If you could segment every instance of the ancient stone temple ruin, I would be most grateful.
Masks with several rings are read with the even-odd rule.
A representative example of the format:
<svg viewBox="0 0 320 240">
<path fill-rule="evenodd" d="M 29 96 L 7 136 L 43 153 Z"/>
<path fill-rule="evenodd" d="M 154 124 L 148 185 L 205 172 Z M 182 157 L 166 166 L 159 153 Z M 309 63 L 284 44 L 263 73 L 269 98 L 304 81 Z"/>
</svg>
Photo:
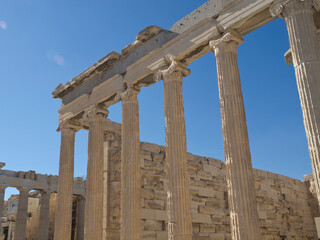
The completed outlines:
<svg viewBox="0 0 320 240">
<path fill-rule="evenodd" d="M 54 222 L 55 214 L 55 194 L 57 191 L 58 176 L 38 174 L 34 171 L 22 172 L 11 171 L 1 169 L 6 165 L 0 162 L 0 215 L 2 218 L 0 222 L 0 239 L 7 240 L 38 240 L 42 239 L 44 240 L 53 239 Z M 83 225 L 84 221 L 82 212 L 84 212 L 85 181 L 81 178 L 75 178 L 72 185 L 71 194 L 77 207 L 76 211 L 74 228 L 73 232 L 77 231 L 78 235 L 83 235 Z M 19 189 L 19 195 L 13 196 L 8 201 L 4 202 L 5 188 L 12 187 Z M 31 193 L 32 189 L 37 191 Z M 73 229 L 70 224 L 70 231 Z"/>
<path fill-rule="evenodd" d="M 319 216 L 320 184 L 320 97 L 320 47 L 319 43 L 320 25 L 319 0 L 210 0 L 175 24 L 168 30 L 155 26 L 150 26 L 138 33 L 134 42 L 122 49 L 121 53 L 112 52 L 66 84 L 60 84 L 53 92 L 53 97 L 61 99 L 62 103 L 59 113 L 59 130 L 61 134 L 61 144 L 57 201 L 55 215 L 54 240 L 71 240 L 73 190 L 74 186 L 74 145 L 76 132 L 82 129 L 89 131 L 87 176 L 86 182 L 84 224 L 84 235 L 78 235 L 77 239 L 95 240 L 108 239 L 136 240 L 145 239 L 155 240 L 228 239 L 238 240 L 305 239 L 317 239 L 315 218 Z M 294 66 L 313 172 L 313 176 L 306 176 L 305 182 L 252 168 L 246 121 L 237 56 L 237 47 L 244 43 L 243 36 L 279 17 L 286 23 L 291 47 L 285 55 L 286 62 Z M 183 78 L 191 73 L 187 66 L 211 51 L 216 55 L 225 159 L 225 163 L 218 160 L 193 155 L 187 152 L 182 86 Z M 147 87 L 160 81 L 164 83 L 164 102 L 166 147 L 139 142 L 139 104 L 137 98 L 141 87 Z M 122 125 L 107 120 L 109 106 L 118 102 L 122 103 Z M 25 190 L 21 190 L 21 198 L 26 195 Z M 15 239 L 25 239 L 21 236 Z"/>
</svg>

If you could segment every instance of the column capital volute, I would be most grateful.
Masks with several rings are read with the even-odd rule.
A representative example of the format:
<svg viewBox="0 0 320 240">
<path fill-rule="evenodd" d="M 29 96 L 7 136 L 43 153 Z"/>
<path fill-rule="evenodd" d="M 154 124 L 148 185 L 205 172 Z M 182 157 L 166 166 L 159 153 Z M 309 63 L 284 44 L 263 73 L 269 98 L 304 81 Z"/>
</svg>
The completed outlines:
<svg viewBox="0 0 320 240">
<path fill-rule="evenodd" d="M 57 132 L 60 132 L 60 130 L 62 134 L 69 134 L 67 133 L 73 134 L 75 132 L 79 131 L 81 128 L 81 124 L 78 122 L 71 120 L 65 120 L 67 121 L 62 121 L 64 122 L 59 123 L 59 128 L 58 126 Z"/>
<path fill-rule="evenodd" d="M 225 32 L 218 38 L 210 41 L 209 44 L 210 47 L 213 52 L 217 53 L 220 51 L 236 51 L 237 47 L 241 45 L 244 41 L 244 40 L 241 35 L 237 32 L 233 30 L 230 29 Z"/>
<path fill-rule="evenodd" d="M 90 121 L 91 120 L 97 120 L 101 118 L 104 118 L 108 116 L 109 112 L 108 110 L 96 105 L 92 105 L 86 109 L 84 113 L 84 118 L 86 118 Z"/>
<path fill-rule="evenodd" d="M 180 62 L 174 59 L 174 57 L 170 55 L 168 55 L 164 57 L 164 61 L 167 63 L 167 67 L 157 70 L 154 75 L 154 81 L 157 82 L 161 80 L 164 80 L 171 75 L 177 73 L 181 73 L 183 77 L 188 77 L 186 76 L 190 75 L 191 71 L 190 69 L 186 68 L 186 66 Z"/>
<path fill-rule="evenodd" d="M 316 4 L 314 0 L 278 0 L 272 4 L 270 8 L 270 12 L 273 17 L 277 17 L 284 18 L 292 15 L 298 12 L 307 10 L 311 10 L 311 12 L 314 8 L 316 11 L 320 11 L 319 10 L 317 3 Z"/>
<path fill-rule="evenodd" d="M 136 100 L 137 95 L 140 91 L 140 87 L 136 86 L 128 86 L 127 83 L 124 83 L 123 88 L 117 92 L 117 93 L 114 99 L 115 102 L 124 101 Z"/>
</svg>

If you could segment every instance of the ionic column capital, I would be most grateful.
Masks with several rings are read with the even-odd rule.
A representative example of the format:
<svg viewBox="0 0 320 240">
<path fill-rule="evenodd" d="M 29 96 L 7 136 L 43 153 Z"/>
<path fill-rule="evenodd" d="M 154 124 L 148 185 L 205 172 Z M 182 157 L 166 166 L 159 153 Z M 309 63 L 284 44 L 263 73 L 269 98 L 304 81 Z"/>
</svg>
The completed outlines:
<svg viewBox="0 0 320 240">
<path fill-rule="evenodd" d="M 139 87 L 135 87 L 131 86 L 127 87 L 126 84 L 125 85 L 122 90 L 118 91 L 114 99 L 115 102 L 124 101 L 136 101 L 137 97 L 137 95 L 140 91 L 140 89 Z"/>
<path fill-rule="evenodd" d="M 81 129 L 81 124 L 77 122 L 70 120 L 66 120 L 66 121 L 59 123 L 59 128 L 58 126 L 57 132 L 61 132 L 61 134 L 66 135 L 73 134 Z"/>
<path fill-rule="evenodd" d="M 186 66 L 178 61 L 177 61 L 171 56 L 168 56 L 164 57 L 165 62 L 170 66 L 164 69 L 160 69 L 154 74 L 154 78 L 155 82 L 157 82 L 161 80 L 167 80 L 173 76 L 178 75 L 176 74 L 181 75 L 184 77 L 188 76 L 191 72 L 190 69 L 187 69 Z"/>
<path fill-rule="evenodd" d="M 213 40 L 209 42 L 209 45 L 213 52 L 217 53 L 216 54 L 223 51 L 236 51 L 237 47 L 240 45 L 244 42 L 244 40 L 240 34 L 233 30 L 229 30 L 224 33 L 223 34 L 220 38 Z"/>
<path fill-rule="evenodd" d="M 109 112 L 107 109 L 104 109 L 96 105 L 93 105 L 91 106 L 85 110 L 84 117 L 85 118 L 86 118 L 90 121 L 99 120 L 108 116 Z"/>
<path fill-rule="evenodd" d="M 318 5 L 313 1 L 315 0 L 281 0 L 272 4 L 270 8 L 270 12 L 273 17 L 277 17 L 284 18 L 288 17 L 300 12 L 305 11 L 313 11 L 313 9 L 317 10 L 318 12 Z"/>
</svg>

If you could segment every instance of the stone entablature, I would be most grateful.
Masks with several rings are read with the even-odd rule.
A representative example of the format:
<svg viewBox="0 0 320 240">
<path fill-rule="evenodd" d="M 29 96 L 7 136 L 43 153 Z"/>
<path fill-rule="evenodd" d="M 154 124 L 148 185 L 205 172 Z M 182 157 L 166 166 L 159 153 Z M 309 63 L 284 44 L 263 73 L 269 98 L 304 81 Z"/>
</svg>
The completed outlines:
<svg viewBox="0 0 320 240">
<path fill-rule="evenodd" d="M 271 0 L 234 0 L 222 1 L 212 0 L 195 10 L 196 15 L 195 19 L 190 15 L 176 23 L 173 28 L 169 31 L 153 26 L 144 29 L 142 37 L 138 33 L 136 42 L 124 48 L 121 55 L 112 52 L 72 80 L 64 85 L 60 84 L 53 92 L 53 98 L 62 98 L 62 106 L 59 112 L 59 122 L 76 117 L 84 111 L 85 109 L 94 104 L 109 106 L 114 104 L 113 100 L 117 93 L 123 88 L 123 84 L 146 86 L 153 84 L 153 75 L 158 69 L 167 65 L 163 57 L 169 54 L 176 60 L 188 65 L 210 51 L 208 46 L 208 42 L 213 39 L 219 37 L 220 33 L 225 31 L 225 29 L 232 28 L 237 31 L 242 35 L 246 34 L 275 18 L 269 14 L 269 6 L 275 1 Z M 230 12 L 233 12 L 232 17 L 230 17 Z"/>
<path fill-rule="evenodd" d="M 287 26 L 291 51 L 286 54 L 288 65 L 292 62 L 294 66 L 308 144 L 313 169 L 316 193 L 320 202 L 320 139 L 319 135 L 320 123 L 320 106 L 319 91 L 320 61 L 319 26 L 316 22 L 319 1 L 309 0 L 211 0 L 180 21 L 169 31 L 153 26 L 149 27 L 138 34 L 136 41 L 123 49 L 120 55 L 113 52 L 65 85 L 59 85 L 53 93 L 53 97 L 63 99 L 59 115 L 59 131 L 61 131 L 61 143 L 55 240 L 59 240 L 70 233 L 73 178 L 75 133 L 81 129 L 89 130 L 86 199 L 86 215 L 84 239 L 102 240 L 104 235 L 98 222 L 105 225 L 105 221 L 102 216 L 106 211 L 106 203 L 102 204 L 101 194 L 105 175 L 113 175 L 109 168 L 107 172 L 102 161 L 109 162 L 104 152 L 107 146 L 103 141 L 107 130 L 105 126 L 112 126 L 102 118 L 108 116 L 108 107 L 122 100 L 122 123 L 121 202 L 122 213 L 121 240 L 139 240 L 141 235 L 140 227 L 137 223 L 141 213 L 139 205 L 140 188 L 137 188 L 140 176 L 138 156 L 139 134 L 139 105 L 137 95 L 142 87 L 151 85 L 163 79 L 165 116 L 167 172 L 165 176 L 167 182 L 166 211 L 168 218 L 168 240 L 192 240 L 192 230 L 188 182 L 186 138 L 182 89 L 183 78 L 189 74 L 188 65 L 209 52 L 214 50 L 216 59 L 224 145 L 226 176 L 231 231 L 231 239 L 236 240 L 255 240 L 261 238 L 261 230 L 257 224 L 259 217 L 256 198 L 254 176 L 252 168 L 245 113 L 237 56 L 237 48 L 243 41 L 243 36 L 278 17 L 283 18 Z M 297 234 L 307 238 L 306 232 Z M 276 217 L 270 225 L 278 223 Z M 110 129 L 118 138 L 119 133 Z M 285 193 L 280 192 L 281 196 L 285 198 Z M 279 198 L 279 202 L 287 200 Z M 103 206 L 103 214 L 99 208 Z M 303 223 L 299 220 L 297 225 Z"/>
<path fill-rule="evenodd" d="M 58 176 L 54 175 L 48 175 L 38 174 L 34 171 L 30 171 L 26 172 L 18 171 L 2 170 L 1 168 L 0 173 L 0 185 L 8 187 L 13 187 L 18 188 L 22 187 L 34 190 L 42 190 L 52 192 L 57 192 Z M 74 195 L 80 195 L 85 196 L 85 181 L 81 178 L 75 178 L 74 183 Z"/>
</svg>

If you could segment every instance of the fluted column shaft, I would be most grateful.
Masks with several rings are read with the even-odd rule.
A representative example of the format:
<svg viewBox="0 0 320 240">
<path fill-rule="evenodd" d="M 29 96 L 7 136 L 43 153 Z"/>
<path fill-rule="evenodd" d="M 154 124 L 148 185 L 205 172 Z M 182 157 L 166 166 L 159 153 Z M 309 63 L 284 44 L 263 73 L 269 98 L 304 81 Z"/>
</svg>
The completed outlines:
<svg viewBox="0 0 320 240">
<path fill-rule="evenodd" d="M 164 84 L 164 103 L 165 123 L 166 145 L 166 159 L 168 166 L 167 170 L 168 178 L 167 203 L 168 205 L 167 211 L 168 217 L 168 239 L 173 240 L 192 240 L 192 224 L 191 209 L 189 185 L 188 162 L 187 155 L 186 134 L 183 99 L 182 92 L 183 75 L 184 76 L 190 75 L 190 71 L 186 69 L 178 63 L 171 59 L 171 66 L 166 70 L 159 71 Z"/>
<path fill-rule="evenodd" d="M 261 234 L 259 226 L 254 180 L 252 168 L 250 151 L 242 92 L 237 59 L 237 46 L 242 43 L 242 39 L 234 33 L 226 32 L 220 39 L 209 42 L 216 55 L 218 82 L 220 101 L 225 160 L 226 168 L 226 174 L 228 189 L 232 240 L 256 240 L 261 239 Z"/>
<path fill-rule="evenodd" d="M 302 110 L 305 129 L 308 141 L 308 145 L 313 171 L 318 199 L 320 203 L 320 138 L 319 134 L 320 124 L 320 50 L 318 36 L 313 17 L 313 0 L 307 0 L 303 1 L 297 0 L 292 0 L 280 8 L 282 8 L 280 13 L 284 18 L 287 26 L 293 61 Z"/>
<path fill-rule="evenodd" d="M 2 221 L 4 206 L 4 202 L 5 192 L 6 186 L 2 186 L 4 185 L 0 186 L 0 238 L 2 235 Z"/>
<path fill-rule="evenodd" d="M 88 112 L 89 124 L 88 157 L 87 172 L 86 193 L 85 214 L 85 220 L 84 239 L 89 240 L 102 240 L 103 232 L 103 178 L 104 156 L 104 121 L 103 121 L 105 113 L 96 108 L 94 108 Z"/>
<path fill-rule="evenodd" d="M 49 232 L 49 223 L 50 205 L 50 192 L 47 192 L 43 191 L 42 193 L 41 191 L 40 208 L 39 224 L 38 229 L 38 240 L 48 240 Z"/>
<path fill-rule="evenodd" d="M 76 222 L 77 236 L 77 240 L 83 240 L 84 238 L 84 227 L 85 209 L 85 199 L 83 196 L 79 196 L 77 202 L 77 218 Z"/>
<path fill-rule="evenodd" d="M 103 239 L 108 239 L 108 237 L 110 229 L 110 210 L 111 206 L 110 201 L 111 201 L 110 192 L 110 186 L 111 188 L 110 179 L 110 162 L 111 158 L 110 154 L 111 148 L 111 143 L 114 139 L 114 135 L 110 132 L 105 135 L 104 150 L 104 188 L 103 209 Z"/>
<path fill-rule="evenodd" d="M 74 168 L 74 152 L 75 134 L 75 130 L 67 127 L 61 127 L 61 142 L 60 151 L 59 174 L 58 181 L 57 198 L 55 218 L 54 240 L 71 240 L 72 209 L 73 186 Z"/>
<path fill-rule="evenodd" d="M 126 92 L 122 94 L 122 128 L 121 163 L 121 240 L 141 240 L 141 196 L 140 156 L 139 122 L 139 109 L 137 97 L 137 91 L 129 87 Z"/>
<path fill-rule="evenodd" d="M 25 188 L 21 188 L 19 190 L 20 192 L 19 196 L 19 200 L 17 214 L 15 230 L 15 240 L 25 240 L 26 230 L 26 226 L 28 214 L 28 200 L 29 192 L 30 190 Z"/>
</svg>

